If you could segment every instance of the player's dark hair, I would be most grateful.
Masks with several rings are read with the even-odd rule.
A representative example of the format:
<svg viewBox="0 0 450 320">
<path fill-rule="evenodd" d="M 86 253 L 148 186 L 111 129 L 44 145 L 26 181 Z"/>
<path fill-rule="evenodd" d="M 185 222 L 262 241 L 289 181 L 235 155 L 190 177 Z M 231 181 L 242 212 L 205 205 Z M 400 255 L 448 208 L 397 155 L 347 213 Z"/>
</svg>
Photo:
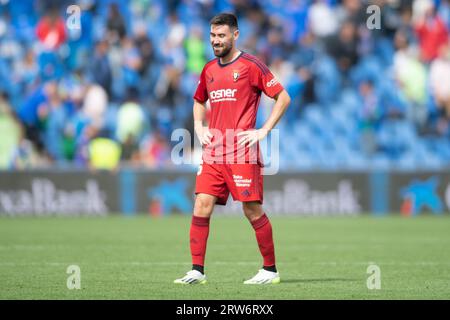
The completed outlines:
<svg viewBox="0 0 450 320">
<path fill-rule="evenodd" d="M 234 14 L 228 13 L 222 13 L 213 17 L 210 21 L 210 25 L 228 25 L 231 31 L 232 30 L 238 29 L 238 23 L 237 18 Z"/>
</svg>

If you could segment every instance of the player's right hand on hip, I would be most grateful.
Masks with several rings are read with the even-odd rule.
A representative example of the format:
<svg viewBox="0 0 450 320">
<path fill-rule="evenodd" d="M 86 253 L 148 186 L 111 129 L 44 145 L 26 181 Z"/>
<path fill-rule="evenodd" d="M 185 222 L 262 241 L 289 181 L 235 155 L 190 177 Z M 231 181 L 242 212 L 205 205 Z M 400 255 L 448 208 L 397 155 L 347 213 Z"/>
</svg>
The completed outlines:
<svg viewBox="0 0 450 320">
<path fill-rule="evenodd" d="M 211 141 L 213 137 L 212 133 L 209 131 L 208 127 L 205 127 L 201 126 L 203 127 L 198 127 L 195 129 L 196 133 L 197 136 L 202 146 L 203 145 L 207 145 L 211 144 Z"/>
</svg>

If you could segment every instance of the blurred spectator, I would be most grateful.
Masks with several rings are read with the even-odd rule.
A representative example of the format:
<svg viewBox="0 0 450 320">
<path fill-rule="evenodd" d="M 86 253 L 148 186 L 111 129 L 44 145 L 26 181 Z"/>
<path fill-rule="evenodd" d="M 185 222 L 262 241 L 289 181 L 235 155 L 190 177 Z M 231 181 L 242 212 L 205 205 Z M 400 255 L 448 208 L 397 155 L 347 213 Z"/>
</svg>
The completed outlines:
<svg viewBox="0 0 450 320">
<path fill-rule="evenodd" d="M 359 128 L 361 136 L 361 145 L 365 154 L 370 155 L 374 154 L 377 148 L 376 141 L 376 132 L 380 122 L 381 118 L 379 95 L 375 90 L 373 82 L 369 80 L 366 80 L 359 85 L 359 97 L 361 101 L 361 107 L 358 114 L 359 122 Z"/>
<path fill-rule="evenodd" d="M 135 164 L 139 165 L 140 164 L 139 151 L 139 146 L 138 142 L 132 134 L 129 134 L 121 144 L 122 153 L 121 154 L 121 159 L 129 164 Z"/>
<path fill-rule="evenodd" d="M 84 123 L 80 128 L 75 128 L 80 132 L 76 132 L 75 149 L 75 164 L 81 167 L 88 167 L 90 163 L 90 157 L 91 159 L 89 147 L 91 141 L 99 134 L 100 130 L 99 128 L 95 126 L 88 123 Z"/>
<path fill-rule="evenodd" d="M 289 60 L 293 62 L 296 68 L 301 67 L 311 68 L 312 65 L 317 57 L 319 50 L 317 46 L 315 36 L 310 32 L 306 32 L 303 36 L 299 37 L 298 41 L 298 45 L 294 48 Z"/>
<path fill-rule="evenodd" d="M 42 81 L 49 81 L 57 79 L 63 76 L 64 71 L 65 67 L 64 68 L 63 62 L 60 56 L 56 52 L 50 51 L 44 51 L 39 54 L 38 59 L 39 71 L 39 75 Z"/>
<path fill-rule="evenodd" d="M 186 64 L 186 69 L 187 71 L 195 74 L 200 75 L 201 72 L 206 62 L 205 55 L 206 48 L 204 43 L 202 37 L 203 32 L 200 26 L 194 26 L 191 31 L 185 42 L 185 46 L 187 59 Z"/>
<path fill-rule="evenodd" d="M 130 88 L 128 94 L 128 98 L 125 103 L 120 106 L 117 116 L 117 128 L 116 135 L 124 150 L 122 158 L 125 160 L 130 160 L 135 152 L 137 151 L 139 142 L 143 135 L 146 124 L 145 117 L 142 108 L 138 103 L 137 89 L 133 88 Z"/>
<path fill-rule="evenodd" d="M 285 59 L 289 51 L 287 45 L 284 41 L 283 34 L 281 26 L 272 26 L 269 30 L 267 36 L 267 41 L 266 45 L 259 54 L 261 56 L 261 60 L 265 61 L 269 66 L 275 58 L 280 58 Z"/>
<path fill-rule="evenodd" d="M 36 33 L 38 38 L 47 50 L 55 50 L 59 48 L 66 40 L 65 22 L 59 15 L 58 11 L 56 9 L 52 9 L 49 14 L 42 17 L 38 24 L 36 28 Z"/>
<path fill-rule="evenodd" d="M 101 41 L 96 44 L 94 56 L 90 62 L 89 69 L 90 78 L 91 78 L 93 82 L 98 84 L 103 87 L 106 91 L 108 95 L 111 95 L 112 73 L 109 60 L 108 53 L 108 43 L 105 41 Z"/>
<path fill-rule="evenodd" d="M 119 10 L 118 3 L 111 3 L 109 7 L 108 15 L 106 24 L 108 32 L 108 36 L 110 43 L 114 44 L 120 42 L 126 34 L 126 27 L 124 19 L 122 15 Z"/>
<path fill-rule="evenodd" d="M 35 53 L 30 49 L 28 49 L 23 59 L 19 59 L 15 62 L 14 69 L 14 77 L 17 81 L 20 86 L 20 90 L 24 92 L 28 92 L 33 89 L 37 82 L 38 81 L 39 69 L 38 65 L 36 61 Z"/>
<path fill-rule="evenodd" d="M 362 25 L 366 25 L 367 16 L 366 11 L 366 6 L 363 6 L 364 2 L 360 0 L 342 0 L 342 4 L 337 10 L 337 14 L 339 22 L 342 25 L 346 21 L 350 21 L 357 27 Z"/>
<path fill-rule="evenodd" d="M 101 132 L 98 136 L 92 139 L 89 144 L 89 167 L 92 169 L 97 170 L 101 169 L 106 170 L 115 170 L 118 168 L 121 156 L 121 149 L 119 144 L 113 140 L 108 138 L 109 134 L 105 132 Z"/>
<path fill-rule="evenodd" d="M 412 3 L 413 19 L 413 23 L 415 24 L 422 20 L 428 11 L 434 6 L 433 1 L 434 0 L 413 0 Z"/>
<path fill-rule="evenodd" d="M 395 79 L 390 77 L 386 77 L 383 82 L 379 84 L 381 86 L 379 94 L 381 114 L 383 118 L 381 119 L 384 121 L 391 119 L 404 119 L 407 115 L 408 104 L 405 97 L 395 84 Z"/>
<path fill-rule="evenodd" d="M 18 112 L 18 116 L 25 127 L 25 137 L 33 143 L 39 152 L 44 152 L 45 149 L 42 138 L 42 132 L 43 130 L 50 111 L 50 101 L 56 98 L 57 92 L 57 85 L 56 81 L 50 81 L 41 86 L 36 90 L 27 98 Z"/>
<path fill-rule="evenodd" d="M 61 147 L 64 161 L 65 160 L 73 161 L 75 157 L 77 141 L 79 138 L 84 127 L 88 124 L 89 121 L 81 112 L 86 89 L 83 75 L 80 70 L 62 80 L 60 84 L 60 94 L 63 101 L 63 107 L 58 111 L 64 111 L 63 115 L 64 117 L 64 126 L 62 134 L 62 145 Z"/>
<path fill-rule="evenodd" d="M 338 35 L 330 38 L 327 44 L 328 50 L 332 57 L 336 59 L 339 68 L 345 75 L 349 70 L 353 66 L 358 62 L 357 43 L 357 39 L 356 28 L 354 23 L 350 21 L 347 21 L 343 23 Z"/>
<path fill-rule="evenodd" d="M 423 16 L 418 17 L 418 19 L 415 25 L 415 29 L 417 33 L 421 51 L 421 57 L 423 61 L 428 63 L 437 57 L 440 47 L 448 42 L 448 30 L 443 21 L 437 14 L 436 10 L 433 4 L 427 6 Z"/>
<path fill-rule="evenodd" d="M 180 22 L 177 14 L 173 13 L 168 16 L 167 36 L 167 40 L 162 44 L 162 51 L 165 57 L 165 63 L 172 65 L 180 70 L 184 70 L 186 58 L 185 57 L 185 52 L 183 47 L 183 43 L 187 33 L 185 25 Z"/>
<path fill-rule="evenodd" d="M 106 92 L 100 85 L 93 84 L 88 87 L 85 96 L 82 110 L 85 116 L 89 119 L 92 124 L 98 128 L 102 128 L 104 123 L 104 115 L 106 111 L 108 104 L 108 97 Z"/>
<path fill-rule="evenodd" d="M 68 28 L 67 32 L 68 34 L 68 44 L 69 54 L 66 58 L 66 64 L 69 70 L 79 69 L 85 66 L 89 63 L 94 39 L 94 25 L 95 5 L 95 1 L 91 0 L 83 0 L 78 2 L 78 4 L 81 10 L 80 21 L 80 28 Z"/>
<path fill-rule="evenodd" d="M 46 146 L 46 150 L 51 159 L 61 161 L 64 159 L 63 150 L 63 138 L 64 128 L 66 120 L 66 114 L 61 97 L 58 93 L 49 97 L 48 106 L 48 113 L 43 134 L 43 138 Z"/>
<path fill-rule="evenodd" d="M 443 0 L 440 2 L 439 11 L 439 15 L 443 20 L 447 28 L 447 30 L 450 30 L 450 0 Z"/>
<path fill-rule="evenodd" d="M 402 92 L 411 104 L 409 118 L 420 127 L 424 127 L 427 116 L 426 103 L 426 98 L 427 75 L 425 66 L 420 61 L 417 54 L 409 46 L 407 37 L 405 33 L 401 31 L 397 32 L 394 40 L 397 51 L 394 56 L 394 64 L 393 66 L 396 79 Z"/>
<path fill-rule="evenodd" d="M 173 109 L 178 103 L 182 98 L 181 93 L 179 89 L 180 83 L 180 69 L 167 65 L 163 70 L 158 81 L 157 85 L 155 89 L 156 96 L 161 105 Z"/>
<path fill-rule="evenodd" d="M 15 117 L 12 111 L 8 101 L 8 96 L 4 93 L 0 91 L 0 169 L 5 169 L 11 166 L 11 162 L 12 158 L 23 138 L 23 129 L 19 121 Z"/>
<path fill-rule="evenodd" d="M 450 53 L 449 46 L 447 45 L 441 47 L 438 58 L 432 62 L 430 69 L 430 82 L 432 93 L 438 107 L 446 117 L 448 119 L 450 119 Z"/>
<path fill-rule="evenodd" d="M 326 0 L 315 0 L 309 9 L 308 15 L 308 19 L 309 29 L 313 35 L 319 38 L 324 38 L 333 35 L 337 32 L 338 28 L 338 22 L 336 12 L 328 5 Z"/>
<path fill-rule="evenodd" d="M 45 161 L 36 150 L 32 143 L 26 139 L 22 139 L 17 146 L 12 155 L 9 167 L 12 169 L 16 170 L 31 169 L 38 168 L 42 166 L 48 166 L 48 162 Z"/>
<path fill-rule="evenodd" d="M 159 168 L 169 164 L 170 158 L 170 150 L 169 146 L 164 137 L 158 129 L 151 135 L 147 136 L 147 138 L 143 141 L 141 149 L 141 163 L 145 166 L 151 168 Z"/>
<path fill-rule="evenodd" d="M 135 35 L 134 40 L 140 56 L 142 61 L 140 65 L 139 72 L 141 76 L 144 76 L 147 72 L 150 65 L 155 59 L 155 51 L 151 39 L 148 37 L 145 22 L 142 22 L 137 24 L 135 31 Z"/>
<path fill-rule="evenodd" d="M 358 0 L 214 1 L 100 1 L 88 0 L 77 3 L 82 8 L 81 29 L 66 29 L 64 19 L 68 1 L 42 1 L 6 2 L 0 20 L 0 91 L 8 93 L 3 100 L 12 110 L 6 118 L 0 114 L 0 131 L 15 127 L 12 115 L 17 114 L 17 124 L 23 127 L 23 138 L 1 136 L 0 141 L 18 142 L 10 165 L 20 167 L 48 164 L 49 156 L 55 165 L 66 162 L 87 167 L 92 159 L 89 150 L 93 140 L 100 138 L 114 150 L 114 139 L 118 138 L 121 159 L 136 164 L 157 168 L 170 165 L 170 135 L 173 128 L 192 127 L 192 97 L 202 66 L 213 56 L 209 47 L 209 18 L 218 11 L 230 11 L 238 14 L 240 29 L 239 47 L 263 60 L 280 80 L 293 98 L 286 120 L 279 123 L 282 129 L 286 125 L 296 136 L 294 141 L 309 140 L 309 133 L 315 127 L 331 127 L 337 135 L 319 134 L 314 138 L 319 144 L 332 145 L 336 139 L 342 146 L 336 155 L 350 165 L 354 152 L 390 158 L 394 165 L 404 149 L 400 142 L 418 138 L 417 145 L 427 142 L 419 134 L 430 133 L 450 138 L 448 91 L 449 58 L 441 47 L 447 44 L 450 24 L 450 0 L 384 0 L 362 1 Z M 376 4 L 381 8 L 381 29 L 372 31 L 367 28 L 367 5 Z M 320 167 L 323 163 L 314 146 L 305 149 L 303 144 L 289 144 L 289 152 L 300 153 Z M 273 106 L 273 100 L 262 98 L 256 125 L 261 125 Z M 129 87 L 135 88 L 132 99 L 126 94 Z M 411 161 L 420 165 L 421 157 Z M 447 156 L 441 163 L 450 163 Z M 378 136 L 386 137 L 381 144 Z M 435 154 L 441 158 L 446 152 Z M 1 159 L 7 159 L 2 150 Z"/>
<path fill-rule="evenodd" d="M 123 71 L 122 69 L 125 85 L 127 87 L 133 87 L 138 86 L 139 78 L 139 71 L 142 67 L 142 62 L 140 54 L 132 39 L 127 37 L 122 38 L 122 63 Z"/>
<path fill-rule="evenodd" d="M 405 5 L 403 8 L 402 6 L 399 13 L 400 17 L 400 21 L 399 25 L 397 29 L 398 32 L 401 32 L 406 36 L 408 43 L 413 43 L 415 40 L 415 31 L 413 27 L 412 18 L 412 9 L 408 6 Z"/>
<path fill-rule="evenodd" d="M 380 29 L 370 30 L 375 32 L 378 36 L 382 36 L 392 38 L 397 30 L 401 27 L 403 23 L 405 18 L 407 18 L 407 13 L 411 11 L 406 7 L 402 7 L 401 4 L 386 0 L 374 0 L 369 3 L 374 4 L 380 8 Z"/>
</svg>

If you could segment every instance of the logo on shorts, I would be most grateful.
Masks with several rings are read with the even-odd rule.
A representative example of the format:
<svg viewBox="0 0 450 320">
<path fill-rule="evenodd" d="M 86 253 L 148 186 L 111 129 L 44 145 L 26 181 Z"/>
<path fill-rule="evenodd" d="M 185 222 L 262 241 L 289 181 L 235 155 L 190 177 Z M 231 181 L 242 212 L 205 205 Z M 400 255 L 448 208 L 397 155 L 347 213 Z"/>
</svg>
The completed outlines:
<svg viewBox="0 0 450 320">
<path fill-rule="evenodd" d="M 250 187 L 252 182 L 252 179 L 247 179 L 240 175 L 237 175 L 233 174 L 233 179 L 236 186 L 237 187 Z"/>
<path fill-rule="evenodd" d="M 242 195 L 245 197 L 248 197 L 252 194 L 248 191 L 250 190 L 245 189 L 241 194 Z"/>
</svg>

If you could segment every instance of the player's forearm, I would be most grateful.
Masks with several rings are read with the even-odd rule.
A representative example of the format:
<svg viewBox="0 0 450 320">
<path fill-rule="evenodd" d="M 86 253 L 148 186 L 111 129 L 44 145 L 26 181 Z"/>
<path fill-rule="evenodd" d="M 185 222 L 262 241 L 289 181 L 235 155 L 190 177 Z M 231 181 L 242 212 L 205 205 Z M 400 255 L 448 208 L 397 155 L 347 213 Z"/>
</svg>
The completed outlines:
<svg viewBox="0 0 450 320">
<path fill-rule="evenodd" d="M 206 109 L 205 105 L 195 100 L 194 99 L 193 113 L 194 123 L 194 127 L 203 127 L 203 122 L 205 118 L 206 110 Z"/>
<path fill-rule="evenodd" d="M 285 91 L 287 90 L 283 90 L 278 96 L 276 99 L 276 102 L 268 119 L 262 128 L 263 129 L 267 130 L 268 132 L 272 130 L 276 125 L 279 121 L 285 112 L 290 103 L 291 100 L 289 94 Z"/>
</svg>

